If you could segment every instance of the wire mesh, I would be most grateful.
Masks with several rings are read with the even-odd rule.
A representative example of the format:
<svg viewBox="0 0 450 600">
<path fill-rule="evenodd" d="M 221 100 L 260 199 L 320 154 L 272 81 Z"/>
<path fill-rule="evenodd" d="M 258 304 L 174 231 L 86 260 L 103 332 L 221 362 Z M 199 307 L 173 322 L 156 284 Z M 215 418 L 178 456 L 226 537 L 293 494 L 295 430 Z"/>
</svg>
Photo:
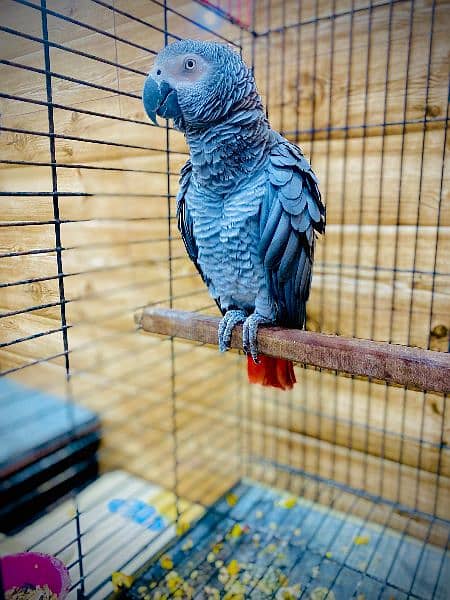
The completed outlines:
<svg viewBox="0 0 450 600">
<path fill-rule="evenodd" d="M 71 576 L 70 598 L 104 598 L 113 591 L 112 572 L 137 574 L 128 596 L 156 598 L 176 568 L 202 598 L 227 593 L 239 581 L 242 597 L 273 598 L 289 582 L 301 585 L 294 598 L 445 598 L 448 580 L 449 491 L 448 398 L 297 365 L 299 383 L 293 391 L 283 393 L 246 385 L 239 353 L 221 356 L 203 344 L 144 335 L 134 323 L 134 313 L 148 305 L 216 314 L 215 306 L 185 254 L 174 222 L 178 172 L 189 154 L 183 137 L 167 123 L 158 129 L 146 119 L 141 101 L 142 84 L 158 50 L 179 38 L 213 39 L 233 45 L 252 66 L 272 127 L 302 147 L 319 176 L 327 204 L 328 232 L 317 246 L 307 328 L 317 331 L 448 352 L 448 89 L 448 5 L 436 0 L 221 1 L 93 0 L 60 3 L 53 0 L 4 0 L 0 6 L 0 229 L 2 237 L 0 291 L 0 407 L 5 419 L 0 425 L 8 449 L 0 460 L 1 491 L 2 555 L 16 548 L 51 553 L 65 562 Z M 16 522 L 9 518 L 14 490 L 36 507 Z M 64 415 L 52 443 L 42 433 L 62 405 Z M 234 561 L 244 566 L 223 583 L 216 578 Z M 165 597 L 193 597 L 178 580 Z M 27 451 L 15 449 L 13 431 L 31 444 Z M 285 561 L 265 550 L 274 544 L 286 549 Z M 228 545 L 230 531 L 242 524 L 247 530 Z M 208 560 L 213 544 L 223 544 L 213 561 Z M 81 427 L 81 408 L 93 419 Z M 402 560 L 412 564 L 407 577 L 401 569 Z M 287 498 L 296 510 L 282 510 Z"/>
</svg>

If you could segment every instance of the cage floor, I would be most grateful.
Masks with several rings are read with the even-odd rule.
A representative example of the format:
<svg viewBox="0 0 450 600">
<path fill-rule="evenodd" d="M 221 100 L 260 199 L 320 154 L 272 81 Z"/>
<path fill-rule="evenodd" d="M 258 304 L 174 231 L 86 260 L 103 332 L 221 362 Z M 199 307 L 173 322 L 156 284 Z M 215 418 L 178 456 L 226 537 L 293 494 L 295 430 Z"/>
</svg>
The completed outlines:
<svg viewBox="0 0 450 600">
<path fill-rule="evenodd" d="M 127 594 L 128 598 L 150 600 L 176 597 L 187 598 L 233 599 L 258 598 L 330 600 L 366 599 L 400 600 L 411 598 L 448 600 L 449 596 L 450 560 L 449 552 L 392 530 L 252 482 L 244 479 L 214 505 L 189 532 L 174 541 L 141 571 Z"/>
</svg>

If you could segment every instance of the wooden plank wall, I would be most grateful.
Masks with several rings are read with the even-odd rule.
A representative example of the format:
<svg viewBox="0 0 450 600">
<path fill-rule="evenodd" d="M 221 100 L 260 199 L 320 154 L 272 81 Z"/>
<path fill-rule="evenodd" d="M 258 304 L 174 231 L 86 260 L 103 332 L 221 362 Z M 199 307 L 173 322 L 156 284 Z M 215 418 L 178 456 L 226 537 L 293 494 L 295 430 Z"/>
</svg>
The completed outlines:
<svg viewBox="0 0 450 600">
<path fill-rule="evenodd" d="M 149 125 L 138 96 L 155 51 L 164 45 L 162 7 L 146 0 L 116 0 L 114 6 L 141 21 L 84 0 L 47 0 L 47 7 L 70 20 L 48 14 L 50 40 L 76 52 L 51 47 L 51 72 L 74 80 L 52 76 L 57 170 L 63 262 L 71 379 L 69 390 L 65 378 L 55 247 L 45 74 L 0 63 L 1 92 L 23 99 L 1 98 L 0 160 L 28 164 L 0 164 L 0 216 L 2 253 L 38 252 L 0 259 L 1 282 L 32 281 L 0 289 L 1 313 L 15 313 L 1 319 L 2 343 L 33 337 L 0 349 L 0 369 L 25 384 L 69 396 L 101 413 L 104 429 L 103 468 L 121 467 L 178 489 L 195 500 L 209 501 L 241 474 L 244 458 L 250 473 L 287 487 L 291 480 L 277 470 L 250 468 L 250 459 L 274 459 L 422 510 L 448 517 L 449 459 L 442 445 L 448 443 L 448 411 L 444 399 L 298 368 L 299 385 L 289 395 L 245 388 L 241 361 L 234 355 L 222 357 L 215 350 L 136 334 L 133 312 L 148 303 L 170 305 L 178 309 L 215 310 L 185 254 L 175 229 L 173 197 L 168 218 L 166 159 L 170 162 L 169 193 L 176 194 L 178 174 L 187 152 L 182 135 L 169 130 L 170 155 L 166 154 L 166 130 Z M 249 61 L 254 50 L 256 78 L 274 126 L 302 145 L 320 177 L 328 208 L 328 232 L 318 249 L 308 320 L 310 328 L 439 349 L 447 347 L 449 282 L 446 257 L 449 250 L 448 169 L 442 171 L 447 103 L 448 2 L 436 1 L 429 73 L 428 58 L 432 5 L 426 0 L 414 1 L 409 66 L 407 70 L 411 2 L 374 2 L 371 12 L 358 0 L 352 16 L 350 0 L 336 1 L 336 18 L 330 19 L 332 1 L 256 3 L 256 30 L 264 35 L 255 38 L 189 0 L 178 0 L 169 6 L 240 45 Z M 37 69 L 44 69 L 40 11 L 6 0 L 0 4 L 0 23 L 33 38 L 0 32 L 0 57 Z M 168 12 L 169 33 L 185 37 L 220 39 L 173 12 Z M 11 224 L 25 221 L 43 223 L 25 226 Z M 120 66 L 86 57 L 87 53 Z M 424 134 L 423 116 L 430 121 Z"/>
</svg>

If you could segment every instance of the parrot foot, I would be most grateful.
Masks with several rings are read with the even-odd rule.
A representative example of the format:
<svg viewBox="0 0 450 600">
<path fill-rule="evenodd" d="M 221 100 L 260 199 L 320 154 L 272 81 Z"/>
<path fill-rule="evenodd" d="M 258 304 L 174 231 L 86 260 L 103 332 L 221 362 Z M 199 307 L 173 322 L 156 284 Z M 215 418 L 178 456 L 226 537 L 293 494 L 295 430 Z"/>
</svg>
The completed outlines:
<svg viewBox="0 0 450 600">
<path fill-rule="evenodd" d="M 220 322 L 218 330 L 218 336 L 219 350 L 222 352 L 226 352 L 230 347 L 232 331 L 237 324 L 242 323 L 246 320 L 247 316 L 245 312 L 241 310 L 228 310 Z"/>
<path fill-rule="evenodd" d="M 246 354 L 251 354 L 254 362 L 258 365 L 258 356 L 257 337 L 258 327 L 261 325 L 268 325 L 273 324 L 272 320 L 257 313 L 252 313 L 245 321 L 243 327 L 243 349 Z"/>
</svg>

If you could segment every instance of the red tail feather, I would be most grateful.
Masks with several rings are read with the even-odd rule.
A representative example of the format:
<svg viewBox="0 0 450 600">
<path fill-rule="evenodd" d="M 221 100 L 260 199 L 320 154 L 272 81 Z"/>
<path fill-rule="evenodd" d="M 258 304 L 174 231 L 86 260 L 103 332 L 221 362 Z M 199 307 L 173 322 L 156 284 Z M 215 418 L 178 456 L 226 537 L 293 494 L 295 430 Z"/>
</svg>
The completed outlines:
<svg viewBox="0 0 450 600">
<path fill-rule="evenodd" d="M 260 364 L 255 364 L 251 356 L 247 355 L 247 364 L 248 378 L 250 382 L 285 390 L 292 388 L 296 380 L 292 361 L 285 360 L 261 355 L 258 358 Z"/>
</svg>

